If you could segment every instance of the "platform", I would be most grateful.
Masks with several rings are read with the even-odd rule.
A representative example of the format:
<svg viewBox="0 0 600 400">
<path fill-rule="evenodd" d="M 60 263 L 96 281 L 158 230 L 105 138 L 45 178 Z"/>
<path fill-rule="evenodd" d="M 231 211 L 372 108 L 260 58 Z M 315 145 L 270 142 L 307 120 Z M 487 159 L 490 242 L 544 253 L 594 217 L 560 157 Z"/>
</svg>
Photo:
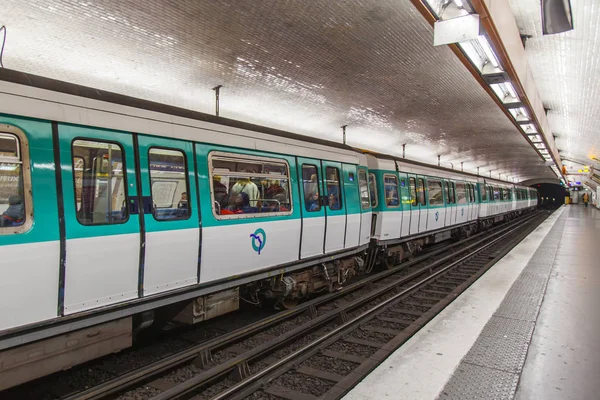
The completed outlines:
<svg viewBox="0 0 600 400">
<path fill-rule="evenodd" d="M 386 399 L 545 399 L 594 399 L 600 392 L 600 341 L 600 313 L 597 309 L 600 301 L 600 211 L 592 207 L 571 205 L 562 207 L 549 218 L 434 319 L 345 396 L 344 400 Z"/>
</svg>

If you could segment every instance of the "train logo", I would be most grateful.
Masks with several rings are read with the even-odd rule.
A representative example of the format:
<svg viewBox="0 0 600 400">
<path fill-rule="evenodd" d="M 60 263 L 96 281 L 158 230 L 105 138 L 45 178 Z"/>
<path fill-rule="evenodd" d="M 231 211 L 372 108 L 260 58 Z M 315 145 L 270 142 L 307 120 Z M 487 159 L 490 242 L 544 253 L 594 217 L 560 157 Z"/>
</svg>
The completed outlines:
<svg viewBox="0 0 600 400">
<path fill-rule="evenodd" d="M 259 255 L 266 244 L 266 235 L 265 231 L 261 228 L 258 228 L 253 234 L 249 234 L 252 239 L 252 244 L 253 250 L 257 252 L 258 256 Z"/>
<path fill-rule="evenodd" d="M 461 216 L 464 216 L 464 208 L 462 208 L 461 211 Z"/>
<path fill-rule="evenodd" d="M 437 222 L 439 217 L 439 213 L 437 210 L 435 213 L 435 221 Z"/>
</svg>

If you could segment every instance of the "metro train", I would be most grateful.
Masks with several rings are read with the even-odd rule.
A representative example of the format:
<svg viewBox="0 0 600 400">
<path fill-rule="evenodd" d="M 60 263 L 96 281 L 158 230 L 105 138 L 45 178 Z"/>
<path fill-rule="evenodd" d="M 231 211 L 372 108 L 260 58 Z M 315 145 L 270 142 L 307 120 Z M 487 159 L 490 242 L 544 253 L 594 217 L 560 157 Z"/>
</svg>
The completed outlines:
<svg viewBox="0 0 600 400">
<path fill-rule="evenodd" d="M 426 245 L 470 234 L 533 209 L 538 202 L 535 189 L 365 151 L 343 145 L 3 69 L 0 73 L 0 331 L 0 390 L 130 346 L 135 332 L 152 324 L 159 312 L 178 322 L 193 324 L 239 309 L 239 300 L 257 303 L 267 298 L 287 308 L 314 293 L 337 290 L 353 276 L 371 272 L 377 263 L 390 267 L 414 255 Z"/>
</svg>

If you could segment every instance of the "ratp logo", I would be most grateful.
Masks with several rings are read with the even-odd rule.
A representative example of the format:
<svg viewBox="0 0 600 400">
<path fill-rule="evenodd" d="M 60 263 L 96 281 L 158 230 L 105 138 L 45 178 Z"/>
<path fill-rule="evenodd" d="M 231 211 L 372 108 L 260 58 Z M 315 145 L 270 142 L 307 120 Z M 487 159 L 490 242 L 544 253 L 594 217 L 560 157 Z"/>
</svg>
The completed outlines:
<svg viewBox="0 0 600 400">
<path fill-rule="evenodd" d="M 262 251 L 266 244 L 266 235 L 265 231 L 261 228 L 259 228 L 252 234 L 250 234 L 250 238 L 252 238 L 252 244 L 253 250 L 257 252 L 259 256 L 261 252 Z"/>
<path fill-rule="evenodd" d="M 464 208 L 462 208 L 461 211 L 461 216 L 464 216 Z"/>
<path fill-rule="evenodd" d="M 439 213 L 437 210 L 435 213 L 435 221 L 437 222 L 439 217 Z"/>
</svg>

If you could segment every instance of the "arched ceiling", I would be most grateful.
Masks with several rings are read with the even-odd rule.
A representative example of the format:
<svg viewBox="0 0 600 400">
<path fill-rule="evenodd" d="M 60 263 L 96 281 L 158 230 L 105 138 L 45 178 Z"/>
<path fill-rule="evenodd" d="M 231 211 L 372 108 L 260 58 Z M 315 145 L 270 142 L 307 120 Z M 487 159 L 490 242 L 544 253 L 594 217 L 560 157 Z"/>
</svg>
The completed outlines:
<svg viewBox="0 0 600 400">
<path fill-rule="evenodd" d="M 462 161 L 465 170 L 493 177 L 518 181 L 534 178 L 556 178 L 501 110 L 447 46 L 433 47 L 433 29 L 408 0 L 337 0 L 296 1 L 186 0 L 167 2 L 156 0 L 4 0 L 0 20 L 9 29 L 3 61 L 5 67 L 210 113 L 214 111 L 214 86 L 221 84 L 221 115 L 307 135 L 341 141 L 341 125 L 348 125 L 348 144 L 398 156 L 405 142 L 407 157 L 435 164 L 440 153 L 443 166 L 459 168 Z"/>
</svg>

